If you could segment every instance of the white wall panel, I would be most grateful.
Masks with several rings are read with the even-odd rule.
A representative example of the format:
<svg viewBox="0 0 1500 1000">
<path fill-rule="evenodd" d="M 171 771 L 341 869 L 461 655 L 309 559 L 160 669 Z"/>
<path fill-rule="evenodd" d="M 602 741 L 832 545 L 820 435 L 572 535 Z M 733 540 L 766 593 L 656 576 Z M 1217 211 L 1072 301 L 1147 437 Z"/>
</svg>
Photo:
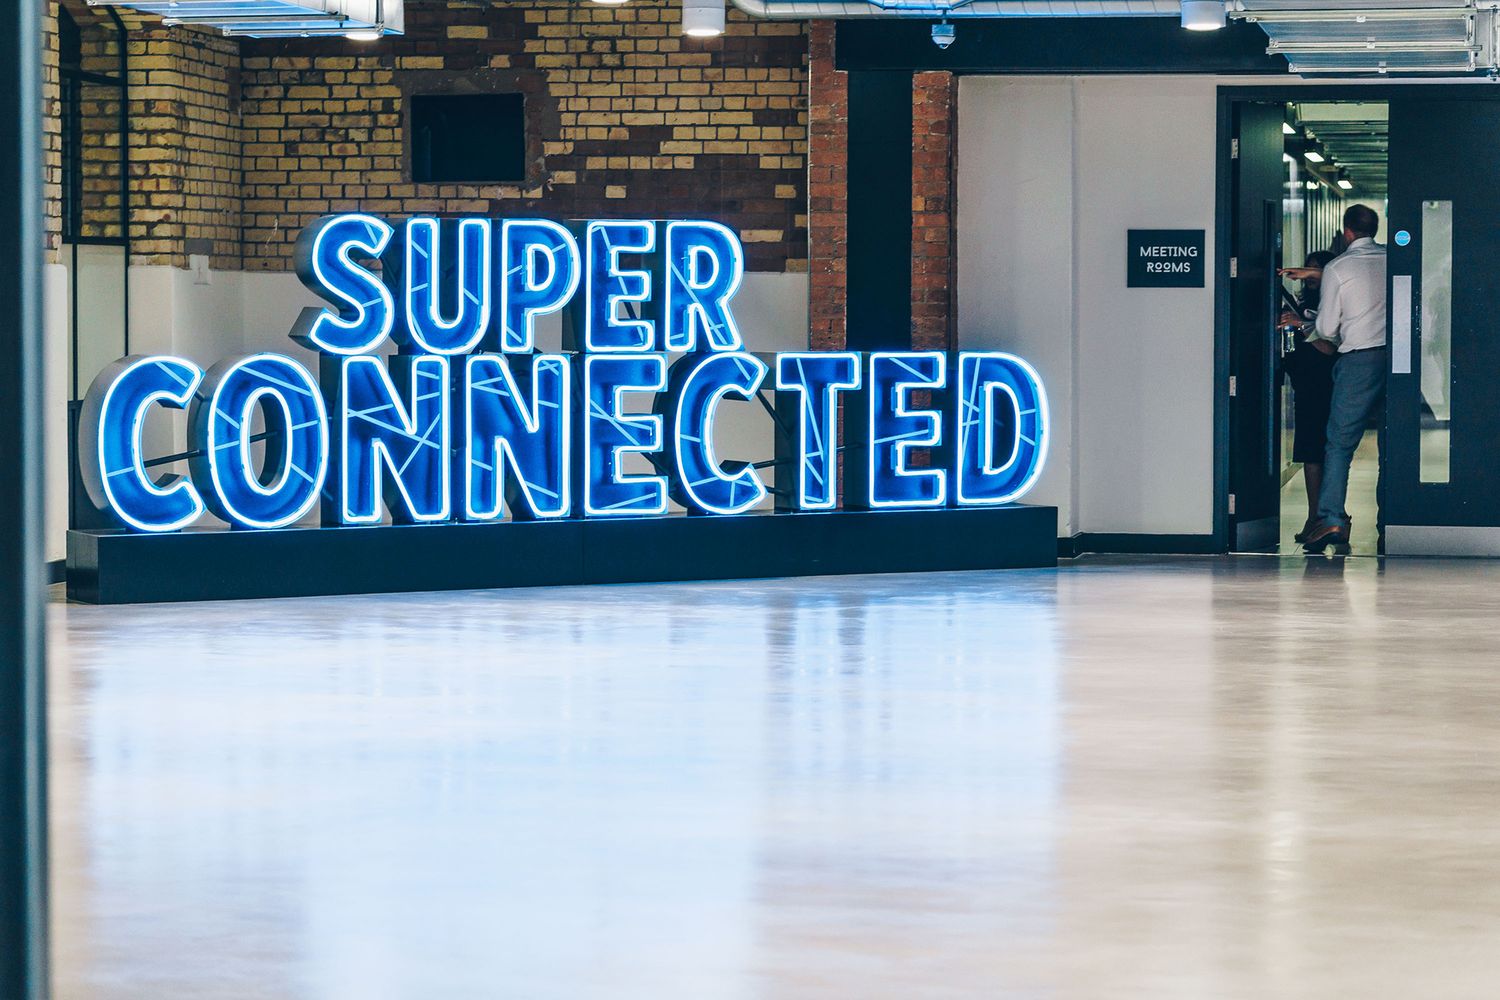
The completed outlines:
<svg viewBox="0 0 1500 1000">
<path fill-rule="evenodd" d="M 1213 475 L 1214 241 L 1216 174 L 1216 81 L 1210 78 L 1096 77 L 1077 80 L 1076 185 L 1079 350 L 1077 391 L 1079 403 L 1078 494 L 1084 531 L 1205 534 L 1212 532 Z M 1131 228 L 1203 228 L 1207 233 L 1206 287 L 1199 289 L 1126 289 L 1126 231 Z"/>
<path fill-rule="evenodd" d="M 43 431 L 47 460 L 45 464 L 45 558 L 50 561 L 63 559 L 65 555 L 65 537 L 68 515 L 68 413 L 71 373 L 69 358 L 69 272 L 63 264 L 46 264 L 43 270 L 44 352 L 45 385 L 43 392 Z"/>
<path fill-rule="evenodd" d="M 958 158 L 958 337 L 963 349 L 1011 351 L 1035 365 L 1048 392 L 1052 422 L 1048 465 L 1027 502 L 1058 507 L 1060 535 L 1074 534 L 1073 473 L 1073 388 L 1075 356 L 1073 206 L 1073 85 L 1071 79 L 1021 80 L 997 77 L 963 77 L 960 82 Z"/>
<path fill-rule="evenodd" d="M 959 332 L 962 347 L 1011 349 L 1036 363 L 1051 395 L 1056 436 L 1048 471 L 1031 499 L 1059 506 L 1061 532 L 1205 534 L 1212 530 L 1214 313 L 1213 307 L 1217 79 L 1203 77 L 1099 77 L 1065 78 L 967 77 L 959 85 Z M 1208 237 L 1205 289 L 1126 289 L 1126 231 L 1132 228 L 1202 228 Z"/>
</svg>

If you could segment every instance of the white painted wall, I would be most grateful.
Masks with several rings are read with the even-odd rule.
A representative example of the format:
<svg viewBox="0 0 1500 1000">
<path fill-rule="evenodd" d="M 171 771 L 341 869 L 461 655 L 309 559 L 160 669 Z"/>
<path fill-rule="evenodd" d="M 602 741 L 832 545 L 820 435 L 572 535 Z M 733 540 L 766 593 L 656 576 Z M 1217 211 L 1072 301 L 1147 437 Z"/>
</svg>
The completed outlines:
<svg viewBox="0 0 1500 1000">
<path fill-rule="evenodd" d="M 43 269 L 44 360 L 43 419 L 44 448 L 46 452 L 44 492 L 45 558 L 50 561 L 65 559 L 65 537 L 68 515 L 68 404 L 70 393 L 70 376 L 68 322 L 69 310 L 69 270 L 61 264 L 46 264 Z"/>
<path fill-rule="evenodd" d="M 1093 77 L 1069 78 L 965 77 L 960 82 L 958 151 L 959 334 L 961 346 L 1010 349 L 1035 363 L 1048 387 L 1054 418 L 1054 451 L 1033 499 L 1060 507 L 1060 532 L 1207 534 L 1212 530 L 1213 492 L 1214 223 L 1216 172 L 1216 87 L 1223 81 L 1209 77 Z M 1131 228 L 1203 228 L 1208 235 L 1207 286 L 1202 289 L 1126 289 L 1126 231 Z"/>
<path fill-rule="evenodd" d="M 317 356 L 289 339 L 288 331 L 302 308 L 322 304 L 291 272 L 209 272 L 207 285 L 191 270 L 157 266 L 134 266 L 129 271 L 130 352 L 186 356 L 206 368 L 220 359 L 264 350 L 294 357 L 316 374 Z M 70 380 L 68 349 L 69 270 L 65 265 L 49 265 L 46 272 L 47 339 L 48 559 L 64 558 L 67 515 L 67 404 Z M 806 274 L 748 273 L 734 301 L 734 312 L 748 350 L 758 352 L 798 351 L 807 347 L 808 278 Z M 716 450 L 721 457 L 757 461 L 773 456 L 772 427 L 763 414 L 730 400 L 731 409 L 717 425 Z M 148 453 L 165 454 L 185 449 L 186 414 L 158 414 L 145 428 Z M 561 337 L 559 314 L 539 321 L 539 340 L 544 348 L 558 349 Z M 97 371 L 80 371 L 82 386 L 85 390 Z M 647 471 L 644 460 L 631 466 L 637 471 Z M 203 523 L 214 523 L 206 514 Z"/>
<path fill-rule="evenodd" d="M 1078 530 L 1074 524 L 1074 360 L 1075 356 L 1073 206 L 1073 83 L 1067 79 L 963 78 L 960 82 L 959 115 L 958 228 L 959 262 L 957 327 L 960 346 L 966 349 L 1002 349 L 1021 355 L 1036 367 L 1048 392 L 1052 425 L 1047 466 L 1027 502 L 1058 507 L 1060 535 L 1071 535 Z"/>
</svg>

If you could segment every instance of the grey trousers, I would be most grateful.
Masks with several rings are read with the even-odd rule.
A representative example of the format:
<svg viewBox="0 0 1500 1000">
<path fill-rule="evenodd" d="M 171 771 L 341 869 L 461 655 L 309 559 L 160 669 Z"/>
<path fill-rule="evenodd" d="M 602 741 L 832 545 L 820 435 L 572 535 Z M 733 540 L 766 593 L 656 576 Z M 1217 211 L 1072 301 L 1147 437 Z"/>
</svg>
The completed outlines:
<svg viewBox="0 0 1500 1000">
<path fill-rule="evenodd" d="M 1319 520 L 1325 524 L 1339 523 L 1347 528 L 1350 520 L 1345 507 L 1351 462 L 1370 417 L 1384 412 L 1387 372 L 1387 352 L 1384 348 L 1343 354 L 1339 356 L 1333 371 L 1334 383 L 1324 463 L 1324 478 L 1319 496 Z M 1377 486 L 1377 504 L 1381 492 Z"/>
</svg>

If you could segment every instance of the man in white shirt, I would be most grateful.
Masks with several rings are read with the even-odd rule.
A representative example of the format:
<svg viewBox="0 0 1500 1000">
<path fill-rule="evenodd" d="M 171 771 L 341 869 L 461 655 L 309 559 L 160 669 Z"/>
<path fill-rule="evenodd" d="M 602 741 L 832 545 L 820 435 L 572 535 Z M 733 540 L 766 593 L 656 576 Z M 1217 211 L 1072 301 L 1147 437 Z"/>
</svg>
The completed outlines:
<svg viewBox="0 0 1500 1000">
<path fill-rule="evenodd" d="M 1331 545 L 1346 545 L 1349 540 L 1350 519 L 1345 508 L 1350 464 L 1370 418 L 1380 413 L 1384 405 L 1387 373 L 1386 328 L 1386 248 L 1373 241 L 1379 222 L 1376 212 L 1365 205 L 1353 205 L 1344 213 L 1343 230 L 1348 249 L 1323 269 L 1320 308 L 1311 340 L 1318 349 L 1337 356 L 1317 525 L 1309 532 L 1305 546 L 1307 552 L 1321 552 Z"/>
</svg>

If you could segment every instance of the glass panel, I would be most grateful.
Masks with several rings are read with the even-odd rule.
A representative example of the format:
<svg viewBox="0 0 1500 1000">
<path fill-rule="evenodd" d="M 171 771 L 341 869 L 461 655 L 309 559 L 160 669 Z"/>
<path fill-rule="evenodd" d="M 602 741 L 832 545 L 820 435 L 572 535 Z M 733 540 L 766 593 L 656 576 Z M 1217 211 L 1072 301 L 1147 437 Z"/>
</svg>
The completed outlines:
<svg viewBox="0 0 1500 1000">
<path fill-rule="evenodd" d="M 77 375 L 73 398 L 79 400 L 102 369 L 126 353 L 125 332 L 125 249 L 121 246 L 83 244 L 72 247 L 70 276 L 72 300 L 77 305 L 73 315 L 73 335 L 70 339 L 71 362 Z"/>
<path fill-rule="evenodd" d="M 1421 233 L 1421 273 L 1420 384 L 1423 406 L 1421 416 L 1420 481 L 1424 483 L 1446 483 L 1450 481 L 1451 358 L 1451 321 L 1453 230 L 1453 205 L 1451 201 L 1424 201 L 1422 210 Z"/>
</svg>

